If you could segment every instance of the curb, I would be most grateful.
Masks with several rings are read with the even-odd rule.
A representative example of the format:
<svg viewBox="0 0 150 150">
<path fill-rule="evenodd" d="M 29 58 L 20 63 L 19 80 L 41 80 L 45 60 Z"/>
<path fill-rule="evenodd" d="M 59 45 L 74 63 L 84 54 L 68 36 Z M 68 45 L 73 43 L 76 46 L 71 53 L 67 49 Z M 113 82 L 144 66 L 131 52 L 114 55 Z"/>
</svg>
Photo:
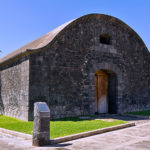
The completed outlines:
<svg viewBox="0 0 150 150">
<path fill-rule="evenodd" d="M 76 134 L 63 137 L 57 138 L 50 140 L 50 144 L 53 144 L 65 142 L 78 139 L 81 138 L 82 138 L 98 134 L 100 134 L 108 132 L 117 130 L 130 127 L 135 126 L 135 122 L 131 122 L 129 123 L 128 123 L 120 125 L 109 127 L 104 128 L 91 131 L 79 133 L 80 134 Z M 26 139 L 27 140 L 32 140 L 32 135 L 27 134 L 14 131 L 13 131 L 6 129 L 0 128 L 0 132 L 12 135 L 17 137 L 21 137 Z"/>
<path fill-rule="evenodd" d="M 132 122 L 128 123 L 120 125 L 109 127 L 101 129 L 99 129 L 91 131 L 81 133 L 68 136 L 57 138 L 50 140 L 50 144 L 55 144 L 69 141 L 74 140 L 81 138 L 82 138 L 98 134 L 100 134 L 108 132 L 117 130 L 129 127 L 135 126 L 135 122 Z"/>
<path fill-rule="evenodd" d="M 126 114 L 122 114 L 122 116 L 128 117 L 132 117 L 142 119 L 150 119 L 150 116 L 146 116 L 138 115 Z"/>
<path fill-rule="evenodd" d="M 32 140 L 32 135 L 27 134 L 19 132 L 6 129 L 0 128 L 0 132 L 12 135 L 18 137 L 25 138 L 27 140 Z"/>
</svg>

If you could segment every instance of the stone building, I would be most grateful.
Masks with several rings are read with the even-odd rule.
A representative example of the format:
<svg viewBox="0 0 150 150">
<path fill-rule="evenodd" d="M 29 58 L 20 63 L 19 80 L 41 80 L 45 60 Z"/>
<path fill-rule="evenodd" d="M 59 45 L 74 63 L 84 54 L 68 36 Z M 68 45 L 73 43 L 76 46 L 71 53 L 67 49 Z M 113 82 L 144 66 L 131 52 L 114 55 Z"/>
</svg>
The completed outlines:
<svg viewBox="0 0 150 150">
<path fill-rule="evenodd" d="M 40 38 L 24 46 L 10 54 L 0 60 L 0 113 L 3 114 L 25 120 L 33 120 L 33 103 L 39 101 L 45 101 L 49 105 L 51 112 L 51 118 L 58 118 L 82 115 L 88 115 L 96 113 L 122 113 L 126 112 L 150 109 L 150 56 L 149 52 L 141 38 L 127 25 L 120 20 L 111 16 L 100 14 L 90 14 L 68 22 L 48 33 Z"/>
</svg>

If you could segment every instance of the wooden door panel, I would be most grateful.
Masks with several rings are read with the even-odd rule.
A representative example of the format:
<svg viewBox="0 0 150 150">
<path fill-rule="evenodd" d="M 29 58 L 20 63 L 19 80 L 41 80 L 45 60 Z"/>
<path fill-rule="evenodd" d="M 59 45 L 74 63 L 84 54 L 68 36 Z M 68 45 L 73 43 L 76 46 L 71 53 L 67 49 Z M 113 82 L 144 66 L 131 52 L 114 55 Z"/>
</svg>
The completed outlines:
<svg viewBox="0 0 150 150">
<path fill-rule="evenodd" d="M 96 74 L 94 79 L 95 81 L 95 112 L 98 112 L 98 76 Z"/>
<path fill-rule="evenodd" d="M 95 98 L 96 96 L 95 101 L 96 106 L 97 104 L 97 109 L 98 113 L 107 113 L 108 111 L 108 79 L 107 74 L 102 71 L 100 71 L 96 74 L 97 78 L 95 78 Z"/>
</svg>

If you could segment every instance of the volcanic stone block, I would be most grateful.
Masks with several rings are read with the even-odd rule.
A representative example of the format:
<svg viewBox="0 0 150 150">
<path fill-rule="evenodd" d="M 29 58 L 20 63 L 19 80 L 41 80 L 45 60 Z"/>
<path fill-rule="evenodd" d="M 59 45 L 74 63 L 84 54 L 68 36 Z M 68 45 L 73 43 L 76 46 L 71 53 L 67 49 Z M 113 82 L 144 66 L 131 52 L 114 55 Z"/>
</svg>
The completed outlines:
<svg viewBox="0 0 150 150">
<path fill-rule="evenodd" d="M 50 112 L 49 108 L 45 102 L 37 102 L 35 103 L 34 104 L 34 117 L 33 134 L 33 145 L 36 146 L 43 146 L 49 144 L 50 140 L 49 141 L 50 133 L 50 122 L 49 124 L 50 118 Z"/>
</svg>

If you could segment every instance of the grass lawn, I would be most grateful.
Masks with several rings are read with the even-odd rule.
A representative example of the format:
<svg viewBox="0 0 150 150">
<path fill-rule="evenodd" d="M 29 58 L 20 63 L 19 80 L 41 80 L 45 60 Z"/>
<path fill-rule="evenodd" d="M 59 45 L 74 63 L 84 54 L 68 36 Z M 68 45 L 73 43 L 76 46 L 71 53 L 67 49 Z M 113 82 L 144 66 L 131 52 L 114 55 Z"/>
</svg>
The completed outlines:
<svg viewBox="0 0 150 150">
<path fill-rule="evenodd" d="M 56 120 L 52 120 L 50 123 L 50 138 L 52 139 L 58 137 L 66 136 L 69 135 L 83 132 L 98 129 L 113 126 L 121 124 L 127 123 L 127 121 L 117 120 L 108 121 L 100 120 L 84 120 L 77 117 L 73 118 L 68 118 Z M 32 134 L 33 126 L 33 122 L 31 121 L 28 122 L 19 120 L 17 119 L 5 116 L 0 116 L 0 128 L 3 128 L 16 131 L 23 132 L 23 133 Z"/>
<path fill-rule="evenodd" d="M 136 115 L 146 116 L 150 116 L 150 110 L 146 110 L 146 111 L 132 112 L 127 113 L 129 114 Z"/>
</svg>

